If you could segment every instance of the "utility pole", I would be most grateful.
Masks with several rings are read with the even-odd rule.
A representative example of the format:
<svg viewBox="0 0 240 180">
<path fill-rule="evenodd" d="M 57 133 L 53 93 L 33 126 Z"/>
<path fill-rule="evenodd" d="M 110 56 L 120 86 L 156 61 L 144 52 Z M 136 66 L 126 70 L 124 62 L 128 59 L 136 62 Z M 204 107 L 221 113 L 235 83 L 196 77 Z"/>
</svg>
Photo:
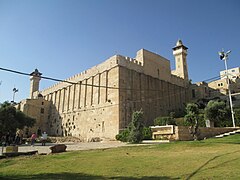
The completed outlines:
<svg viewBox="0 0 240 180">
<path fill-rule="evenodd" d="M 226 73 L 225 73 L 227 77 L 227 86 L 228 90 L 229 100 L 231 111 L 233 126 L 234 127 L 235 127 L 235 123 L 234 114 L 232 100 L 230 86 L 230 82 L 228 74 L 229 74 L 228 71 L 227 63 L 228 57 L 228 56 L 231 52 L 230 50 L 225 53 L 223 49 L 221 52 L 219 52 L 220 59 L 223 60 L 224 60 L 225 64 Z"/>
<path fill-rule="evenodd" d="M 0 87 L 2 83 L 2 82 L 1 80 L 0 83 Z M 0 92 L 0 98 L 1 96 L 1 90 Z"/>
</svg>

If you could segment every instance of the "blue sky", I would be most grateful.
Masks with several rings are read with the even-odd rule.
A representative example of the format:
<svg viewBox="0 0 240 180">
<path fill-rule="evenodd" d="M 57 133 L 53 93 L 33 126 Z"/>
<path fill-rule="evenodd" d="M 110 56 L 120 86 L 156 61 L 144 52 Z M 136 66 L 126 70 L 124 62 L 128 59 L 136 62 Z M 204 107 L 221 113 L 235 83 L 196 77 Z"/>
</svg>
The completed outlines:
<svg viewBox="0 0 240 180">
<path fill-rule="evenodd" d="M 217 52 L 223 48 L 227 50 L 231 49 L 232 53 L 230 54 L 228 64 L 229 68 L 240 66 L 240 0 L 203 0 L 199 1 L 189 0 L 71 0 L 0 0 L 0 67 L 30 73 L 36 68 L 46 76 L 55 78 L 64 79 L 83 71 L 93 66 L 102 62 L 111 56 L 117 53 L 125 56 L 135 57 L 136 51 L 143 48 L 159 54 L 163 56 L 171 61 L 172 68 L 174 68 L 174 58 L 172 54 L 172 48 L 178 39 L 182 39 L 183 43 L 189 48 L 188 53 L 188 61 L 189 75 L 193 82 L 202 81 L 219 75 L 219 71 L 224 69 L 224 63 L 220 61 Z M 7 100 L 11 101 L 13 94 L 12 90 L 15 86 L 20 91 L 16 94 L 15 101 L 29 97 L 29 88 L 30 84 L 29 77 L 5 72 L 0 70 L 0 102 Z M 55 83 L 47 80 L 41 80 L 40 89 L 46 88 Z"/>
</svg>

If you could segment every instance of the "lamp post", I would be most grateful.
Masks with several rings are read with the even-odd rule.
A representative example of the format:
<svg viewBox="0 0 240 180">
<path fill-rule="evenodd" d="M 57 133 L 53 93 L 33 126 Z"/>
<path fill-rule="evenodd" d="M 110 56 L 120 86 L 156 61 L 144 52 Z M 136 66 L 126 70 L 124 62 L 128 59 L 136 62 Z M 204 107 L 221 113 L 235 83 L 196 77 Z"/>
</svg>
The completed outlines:
<svg viewBox="0 0 240 180">
<path fill-rule="evenodd" d="M 15 93 L 19 92 L 18 91 L 18 88 L 17 90 L 14 86 L 13 91 L 13 101 L 12 101 L 14 105 Z"/>
<path fill-rule="evenodd" d="M 231 112 L 232 117 L 233 127 L 235 127 L 235 123 L 234 114 L 232 100 L 230 88 L 230 81 L 228 75 L 228 69 L 227 64 L 228 56 L 231 52 L 230 50 L 225 53 L 223 49 L 221 52 L 219 52 L 220 59 L 224 61 L 225 65 L 227 80 L 227 84 L 229 99 L 230 106 Z"/>
</svg>

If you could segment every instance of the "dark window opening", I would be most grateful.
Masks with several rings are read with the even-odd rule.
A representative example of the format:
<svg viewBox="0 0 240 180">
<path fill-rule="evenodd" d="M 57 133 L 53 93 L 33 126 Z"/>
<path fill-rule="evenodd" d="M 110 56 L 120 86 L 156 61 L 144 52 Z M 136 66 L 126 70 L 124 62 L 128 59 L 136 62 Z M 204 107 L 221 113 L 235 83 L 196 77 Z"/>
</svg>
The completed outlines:
<svg viewBox="0 0 240 180">
<path fill-rule="evenodd" d="M 192 89 L 192 98 L 195 98 L 196 97 L 195 90 L 196 89 Z"/>
</svg>

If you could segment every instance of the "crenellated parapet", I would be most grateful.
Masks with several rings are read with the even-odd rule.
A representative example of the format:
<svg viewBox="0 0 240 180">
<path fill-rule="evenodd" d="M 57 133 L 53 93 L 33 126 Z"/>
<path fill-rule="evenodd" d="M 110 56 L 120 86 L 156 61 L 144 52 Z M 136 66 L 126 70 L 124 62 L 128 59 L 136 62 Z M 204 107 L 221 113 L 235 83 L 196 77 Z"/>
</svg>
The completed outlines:
<svg viewBox="0 0 240 180">
<path fill-rule="evenodd" d="M 133 58 L 123 56 L 119 55 L 117 55 L 117 64 L 120 66 L 126 67 L 126 68 L 134 70 L 138 72 L 143 72 L 143 63 Z"/>
<path fill-rule="evenodd" d="M 64 80 L 65 81 L 59 82 L 48 88 L 41 91 L 41 93 L 44 97 L 47 94 L 57 91 L 61 89 L 66 88 L 71 85 L 75 83 L 78 84 L 83 81 L 90 78 L 107 71 L 117 66 L 118 64 L 118 55 L 116 55 L 111 57 L 102 63 L 91 68 L 73 76 Z"/>
</svg>

